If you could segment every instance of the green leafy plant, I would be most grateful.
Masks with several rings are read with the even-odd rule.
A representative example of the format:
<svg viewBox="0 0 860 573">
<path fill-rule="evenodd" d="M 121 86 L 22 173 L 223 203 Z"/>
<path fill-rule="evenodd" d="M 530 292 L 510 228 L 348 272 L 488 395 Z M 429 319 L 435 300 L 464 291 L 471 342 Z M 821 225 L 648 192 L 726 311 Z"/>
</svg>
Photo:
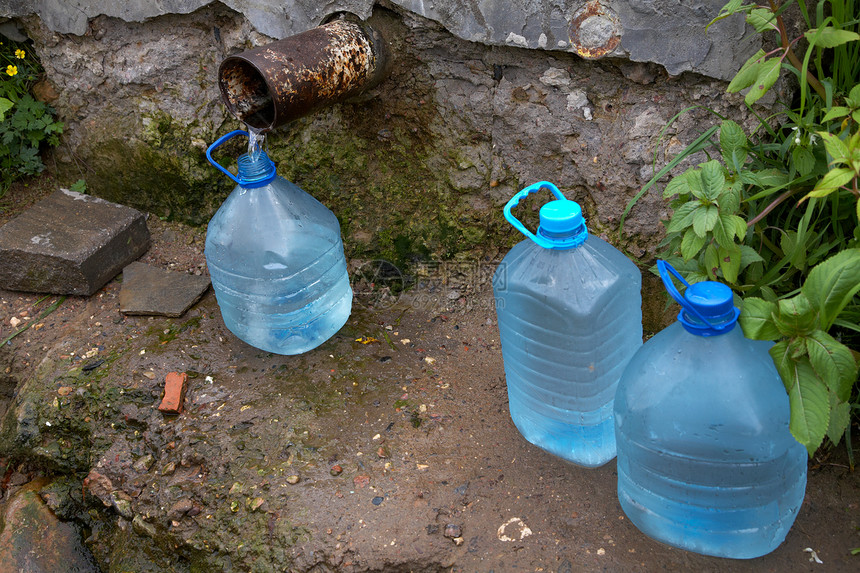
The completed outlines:
<svg viewBox="0 0 860 573">
<path fill-rule="evenodd" d="M 39 153 L 43 144 L 55 146 L 59 143 L 59 135 L 62 131 L 63 124 L 55 120 L 53 110 L 49 105 L 35 99 L 30 92 L 41 71 L 40 65 L 26 45 L 4 40 L 0 42 L 0 197 L 4 194 L 13 181 L 24 176 L 37 174 L 45 168 Z"/>
<path fill-rule="evenodd" d="M 854 0 L 822 0 L 811 16 L 804 1 L 757 5 L 731 0 L 714 21 L 743 12 L 749 25 L 761 34 L 776 33 L 777 48 L 757 51 L 741 68 L 728 87 L 729 92 L 747 91 L 743 101 L 761 121 L 749 135 L 735 122 L 720 116 L 721 124 L 706 131 L 657 174 L 630 203 L 626 214 L 641 194 L 692 153 L 703 151 L 711 158 L 671 179 L 662 191 L 673 209 L 660 253 L 691 282 L 717 280 L 729 284 L 743 301 L 742 326 L 747 337 L 776 341 L 771 354 L 789 394 L 792 408 L 791 433 L 813 453 L 827 436 L 835 443 L 849 433 L 851 401 L 856 392 L 859 356 L 849 348 L 860 339 L 860 303 L 855 296 L 860 286 L 860 128 L 860 22 Z M 796 77 L 797 97 L 772 117 L 762 117 L 752 106 L 773 87 L 783 71 Z M 807 32 L 790 40 L 782 15 L 793 6 L 807 25 Z M 802 60 L 793 50 L 806 44 Z"/>
<path fill-rule="evenodd" d="M 84 179 L 79 179 L 69 187 L 70 190 L 76 192 L 84 194 L 87 192 L 88 185 Z"/>
<path fill-rule="evenodd" d="M 790 424 L 791 433 L 813 453 L 826 434 L 832 442 L 838 443 L 850 422 L 850 397 L 858 372 L 857 355 L 828 333 L 839 315 L 860 289 L 860 248 L 841 251 L 812 269 L 797 295 L 773 302 L 753 297 L 745 298 L 740 323 L 746 336 L 753 339 L 777 341 L 769 351 L 789 395 L 793 415 Z"/>
</svg>

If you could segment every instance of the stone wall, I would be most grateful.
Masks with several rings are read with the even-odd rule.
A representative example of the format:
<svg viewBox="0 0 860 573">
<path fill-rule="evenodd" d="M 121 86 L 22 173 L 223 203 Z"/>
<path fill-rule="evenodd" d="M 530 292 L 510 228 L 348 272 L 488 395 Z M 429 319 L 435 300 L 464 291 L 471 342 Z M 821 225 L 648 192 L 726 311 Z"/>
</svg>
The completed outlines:
<svg viewBox="0 0 860 573">
<path fill-rule="evenodd" d="M 723 2 L 609 1 L 598 19 L 580 19 L 577 35 L 570 32 L 585 2 L 534 0 L 503 10 L 509 3 L 455 0 L 427 3 L 408 0 L 387 1 L 275 2 L 271 0 L 127 2 L 90 2 L 76 11 L 51 0 L 0 3 L 0 16 L 11 16 L 32 40 L 46 70 L 47 85 L 42 88 L 67 126 L 63 144 L 55 154 L 68 179 L 85 178 L 91 192 L 159 215 L 204 224 L 230 190 L 230 182 L 205 162 L 204 149 L 218 136 L 240 126 L 221 103 L 216 78 L 218 63 L 226 56 L 317 25 L 329 14 L 345 9 L 367 19 L 389 42 L 394 62 L 389 78 L 359 101 L 335 106 L 275 131 L 267 139 L 280 173 L 328 204 L 341 220 L 349 254 L 406 261 L 418 258 L 493 255 L 520 239 L 501 216 L 501 205 L 521 187 L 540 180 L 554 181 L 568 197 L 583 203 L 591 229 L 628 249 L 636 258 L 652 255 L 662 232 L 659 221 L 668 214 L 656 186 L 640 199 L 626 221 L 623 240 L 616 235 L 624 208 L 653 173 L 654 154 L 658 168 L 717 119 L 706 108 L 742 121 L 740 99 L 725 94 L 725 82 L 755 46 L 742 41 L 742 26 L 728 21 L 705 36 L 704 27 Z M 619 42 L 598 59 L 582 58 L 597 50 L 615 35 Z M 679 111 L 695 106 L 664 132 L 660 131 Z M 224 158 L 236 157 L 242 150 L 239 145 L 225 149 Z M 522 212 L 536 220 L 528 203 Z"/>
</svg>

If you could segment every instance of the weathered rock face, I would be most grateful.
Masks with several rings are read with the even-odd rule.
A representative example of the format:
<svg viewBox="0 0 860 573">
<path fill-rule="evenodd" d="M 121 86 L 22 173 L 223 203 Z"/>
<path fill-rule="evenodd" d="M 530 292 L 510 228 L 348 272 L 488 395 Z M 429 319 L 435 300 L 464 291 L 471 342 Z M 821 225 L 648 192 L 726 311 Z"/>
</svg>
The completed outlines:
<svg viewBox="0 0 860 573">
<path fill-rule="evenodd" d="M 390 0 L 390 4 L 441 24 L 458 38 L 486 44 L 574 52 L 589 58 L 609 54 L 628 57 L 634 61 L 659 63 L 673 76 L 689 70 L 727 80 L 745 59 L 755 51 L 755 36 L 745 40 L 742 18 L 734 18 L 715 24 L 710 37 L 701 31 L 726 2 L 722 0 L 701 0 L 693 2 L 676 0 L 528 0 L 512 3 L 504 1 L 442 0 L 426 3 L 422 0 Z M 48 0 L 33 2 L 10 1 L 7 9 L 0 8 L 0 16 L 20 16 L 39 13 L 49 29 L 59 33 L 83 35 L 88 31 L 89 19 L 103 15 L 137 23 L 164 14 L 187 14 L 216 3 L 212 0 L 170 0 L 158 3 L 99 0 L 74 7 Z M 338 12 L 349 12 L 365 19 L 371 15 L 376 0 L 294 0 L 287 2 L 276 0 L 222 0 L 225 5 L 245 15 L 258 32 L 278 39 L 301 32 L 319 24 L 327 17 Z"/>
<path fill-rule="evenodd" d="M 652 161 L 660 167 L 716 119 L 704 107 L 739 119 L 737 100 L 726 96 L 724 82 L 694 74 L 673 75 L 689 68 L 719 79 L 728 77 L 747 53 L 730 22 L 712 46 L 702 30 L 722 2 L 687 3 L 616 2 L 610 11 L 579 19 L 579 47 L 599 51 L 601 39 L 620 31 L 620 41 L 602 60 L 583 60 L 565 34 L 582 2 L 524 2 L 501 10 L 501 3 L 447 2 L 386 2 L 385 7 L 362 1 L 273 5 L 263 1 L 225 2 L 247 16 L 218 3 L 191 0 L 159 3 L 157 12 L 147 3 L 94 2 L 63 20 L 52 3 L 43 3 L 41 15 L 22 18 L 58 95 L 53 103 L 66 125 L 66 142 L 57 155 L 71 178 L 85 177 L 91 193 L 159 215 L 204 224 L 233 185 L 205 162 L 204 148 L 236 123 L 220 101 L 216 73 L 223 57 L 319 23 L 327 14 L 345 9 L 367 18 L 388 40 L 394 61 L 389 77 L 360 101 L 339 105 L 279 129 L 267 138 L 279 172 L 331 207 L 340 218 L 349 256 L 383 256 L 398 261 L 480 252 L 490 255 L 520 239 L 501 216 L 501 205 L 520 188 L 541 179 L 554 181 L 568 197 L 583 203 L 592 230 L 615 237 L 626 206 L 653 173 Z M 622 242 L 636 257 L 654 252 L 666 208 L 655 186 L 637 202 L 625 224 Z M 690 106 L 699 106 L 662 132 L 669 119 Z M 227 147 L 220 158 L 231 164 L 242 149 Z M 14 4 L 0 14 L 21 14 L 31 10 Z"/>
</svg>

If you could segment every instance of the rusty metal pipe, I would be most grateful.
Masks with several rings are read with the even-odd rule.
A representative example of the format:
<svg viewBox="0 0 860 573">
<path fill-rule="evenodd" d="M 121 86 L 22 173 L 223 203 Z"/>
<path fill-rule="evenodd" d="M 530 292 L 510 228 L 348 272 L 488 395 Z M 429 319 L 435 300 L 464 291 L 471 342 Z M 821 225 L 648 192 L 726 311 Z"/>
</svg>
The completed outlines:
<svg viewBox="0 0 860 573">
<path fill-rule="evenodd" d="M 337 20 L 262 47 L 231 56 L 222 61 L 219 71 L 219 83 L 222 99 L 232 114 L 250 126 L 262 130 L 273 129 L 326 106 L 347 100 L 378 84 L 387 72 L 387 53 L 384 40 L 366 24 L 345 20 Z"/>
</svg>

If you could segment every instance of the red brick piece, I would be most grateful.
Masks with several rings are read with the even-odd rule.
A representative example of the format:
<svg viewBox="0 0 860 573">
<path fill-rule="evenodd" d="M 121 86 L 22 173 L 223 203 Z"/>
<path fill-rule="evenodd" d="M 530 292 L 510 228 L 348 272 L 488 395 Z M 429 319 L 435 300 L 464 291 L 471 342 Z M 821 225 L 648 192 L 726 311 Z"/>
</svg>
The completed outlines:
<svg viewBox="0 0 860 573">
<path fill-rule="evenodd" d="M 173 414 L 178 414 L 182 412 L 184 399 L 187 387 L 187 380 L 188 378 L 186 373 L 171 372 L 166 376 L 164 397 L 158 409 L 164 413 Z"/>
</svg>

